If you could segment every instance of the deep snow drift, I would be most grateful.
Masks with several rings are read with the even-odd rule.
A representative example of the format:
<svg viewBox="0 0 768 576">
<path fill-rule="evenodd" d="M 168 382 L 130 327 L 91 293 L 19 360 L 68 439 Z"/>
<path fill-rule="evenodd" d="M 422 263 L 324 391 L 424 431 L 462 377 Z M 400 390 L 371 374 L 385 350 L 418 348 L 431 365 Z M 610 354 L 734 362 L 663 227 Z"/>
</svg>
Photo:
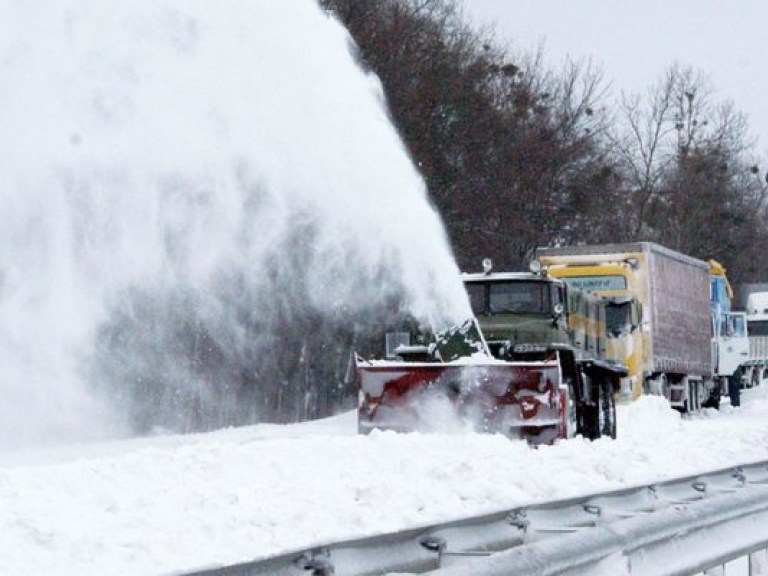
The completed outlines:
<svg viewBox="0 0 768 576">
<path fill-rule="evenodd" d="M 540 501 L 695 473 L 742 462 L 768 459 L 768 390 L 753 390 L 745 394 L 743 406 L 683 419 L 661 398 L 646 396 L 631 406 L 619 406 L 620 438 L 590 442 L 578 438 L 535 449 L 504 437 L 474 434 L 414 434 L 376 433 L 357 437 L 353 412 L 322 421 L 290 426 L 263 425 L 190 436 L 161 437 L 81 446 L 51 451 L 6 453 L 0 457 L 0 555 L 5 576 L 58 573 L 83 575 L 162 575 L 222 563 L 244 561 L 338 540 L 451 520 L 462 516 L 500 510 Z"/>
<path fill-rule="evenodd" d="M 268 351 L 280 334 L 249 334 L 246 320 L 270 312 L 278 295 L 290 314 L 287 290 L 277 295 L 269 279 L 277 275 L 316 311 L 352 310 L 398 295 L 415 314 L 437 322 L 466 318 L 468 306 L 439 218 L 427 201 L 423 184 L 389 119 L 378 80 L 358 68 L 348 33 L 310 0 L 229 0 L 211 3 L 174 0 L 26 2 L 22 0 L 0 0 L 0 337 L 0 448 L 115 434 L 116 416 L 126 409 L 98 402 L 89 388 L 110 388 L 104 380 L 116 373 L 127 373 L 125 385 L 141 385 L 149 376 L 172 387 L 199 388 L 202 403 L 206 385 L 177 352 L 196 326 L 233 367 Z"/>
</svg>

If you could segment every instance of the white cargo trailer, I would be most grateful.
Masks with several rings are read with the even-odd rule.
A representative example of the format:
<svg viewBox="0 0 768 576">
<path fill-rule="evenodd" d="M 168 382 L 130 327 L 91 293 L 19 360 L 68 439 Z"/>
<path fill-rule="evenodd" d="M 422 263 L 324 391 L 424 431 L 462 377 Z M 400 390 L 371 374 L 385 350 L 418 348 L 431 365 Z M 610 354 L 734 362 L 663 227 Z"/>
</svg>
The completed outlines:
<svg viewBox="0 0 768 576">
<path fill-rule="evenodd" d="M 768 379 L 768 292 L 755 292 L 749 294 L 747 298 L 746 314 L 749 342 L 749 358 L 742 364 L 743 378 L 743 383 L 747 388 L 759 385 Z"/>
</svg>

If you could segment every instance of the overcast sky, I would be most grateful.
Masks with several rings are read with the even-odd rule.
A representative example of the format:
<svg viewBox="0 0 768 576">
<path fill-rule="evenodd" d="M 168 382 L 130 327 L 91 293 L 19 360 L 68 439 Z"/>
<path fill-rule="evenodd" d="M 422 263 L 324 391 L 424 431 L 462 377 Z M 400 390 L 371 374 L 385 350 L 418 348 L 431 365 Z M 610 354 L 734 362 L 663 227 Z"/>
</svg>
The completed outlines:
<svg viewBox="0 0 768 576">
<path fill-rule="evenodd" d="M 763 0 L 575 0 L 464 0 L 467 15 L 479 23 L 495 23 L 500 38 L 507 39 L 514 49 L 531 49 L 543 42 L 550 64 L 558 65 L 568 53 L 577 59 L 590 57 L 604 68 L 606 80 L 611 82 L 614 91 L 642 92 L 658 79 L 669 66 L 676 61 L 704 72 L 709 78 L 717 100 L 732 99 L 737 109 L 747 114 L 751 135 L 758 138 L 757 153 L 768 159 L 768 65 L 765 60 L 768 55 L 768 3 Z"/>
</svg>

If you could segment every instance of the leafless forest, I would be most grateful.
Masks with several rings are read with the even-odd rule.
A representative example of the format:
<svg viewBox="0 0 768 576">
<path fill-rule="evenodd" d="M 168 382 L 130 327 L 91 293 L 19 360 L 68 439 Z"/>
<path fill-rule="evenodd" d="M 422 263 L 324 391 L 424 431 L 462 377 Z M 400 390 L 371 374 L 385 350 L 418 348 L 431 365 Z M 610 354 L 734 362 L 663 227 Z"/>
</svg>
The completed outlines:
<svg viewBox="0 0 768 576">
<path fill-rule="evenodd" d="M 658 82 L 642 94 L 614 94 L 596 62 L 566 62 L 560 70 L 547 69 L 542 52 L 511 53 L 489 33 L 470 28 L 457 0 L 323 0 L 322 4 L 342 21 L 354 38 L 362 63 L 381 77 L 394 121 L 427 183 L 431 197 L 444 220 L 462 270 L 477 270 L 482 257 L 492 257 L 498 268 L 521 268 L 533 247 L 552 243 L 653 241 L 702 259 L 714 258 L 724 263 L 734 284 L 766 280 L 766 160 L 756 157 L 746 119 L 734 103 L 715 96 L 727 93 L 727 86 L 712 87 L 702 73 L 681 63 L 658 72 Z"/>
</svg>

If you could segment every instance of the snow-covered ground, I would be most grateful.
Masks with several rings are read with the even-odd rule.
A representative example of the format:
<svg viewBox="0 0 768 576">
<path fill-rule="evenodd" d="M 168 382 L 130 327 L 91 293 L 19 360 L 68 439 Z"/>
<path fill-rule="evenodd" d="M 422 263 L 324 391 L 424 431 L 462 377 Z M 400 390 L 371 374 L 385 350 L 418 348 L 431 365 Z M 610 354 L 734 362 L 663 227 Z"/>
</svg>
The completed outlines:
<svg viewBox="0 0 768 576">
<path fill-rule="evenodd" d="M 213 564 L 238 562 L 332 541 L 395 530 L 768 457 L 768 398 L 759 390 L 749 395 L 743 408 L 682 420 L 659 399 L 647 399 L 620 410 L 620 439 L 592 442 L 576 439 L 536 450 L 501 436 L 379 433 L 357 436 L 354 413 L 296 426 L 256 426 L 191 436 L 167 436 L 97 443 L 128 410 L 115 394 L 92 398 L 92 383 L 120 391 L 124 367 L 144 379 L 154 372 L 192 390 L 208 382 L 184 371 L 184 358 L 176 358 L 172 306 L 179 294 L 197 303 L 189 318 L 205 323 L 206 333 L 237 358 L 260 357 L 246 327 L 236 323 L 241 308 L 255 314 L 272 310 L 271 284 L 263 284 L 265 267 L 278 264 L 315 289 L 311 304 L 319 311 L 360 306 L 403 291 L 413 312 L 439 321 L 446 311 L 462 319 L 469 307 L 439 218 L 427 200 L 425 186 L 388 118 L 380 82 L 358 68 L 346 31 L 311 0 L 233 0 L 211 3 L 165 0 L 30 3 L 22 0 L 0 0 L 0 286 L 0 571 L 1 575 L 166 575 Z M 135 347 L 109 347 L 102 328 L 125 324 L 139 331 Z M 286 258 L 285 248 L 308 230 L 316 230 L 297 260 Z M 151 322 L 134 317 L 132 294 L 150 300 Z M 56 441 L 65 447 L 30 449 Z"/>
<path fill-rule="evenodd" d="M 357 436 L 354 412 L 321 421 L 288 426 L 262 425 L 189 436 L 166 436 L 48 450 L 4 453 L 0 455 L 0 555 L 3 575 L 63 574 L 92 575 L 170 574 L 218 563 L 233 563 L 333 541 L 433 523 L 546 500 L 602 490 L 768 458 L 768 394 L 764 388 L 748 391 L 740 409 L 725 408 L 683 419 L 659 398 L 646 398 L 620 409 L 620 438 L 590 442 L 578 438 L 535 449 L 504 437 L 475 434 L 400 434 L 379 431 L 367 436 Z"/>
</svg>

